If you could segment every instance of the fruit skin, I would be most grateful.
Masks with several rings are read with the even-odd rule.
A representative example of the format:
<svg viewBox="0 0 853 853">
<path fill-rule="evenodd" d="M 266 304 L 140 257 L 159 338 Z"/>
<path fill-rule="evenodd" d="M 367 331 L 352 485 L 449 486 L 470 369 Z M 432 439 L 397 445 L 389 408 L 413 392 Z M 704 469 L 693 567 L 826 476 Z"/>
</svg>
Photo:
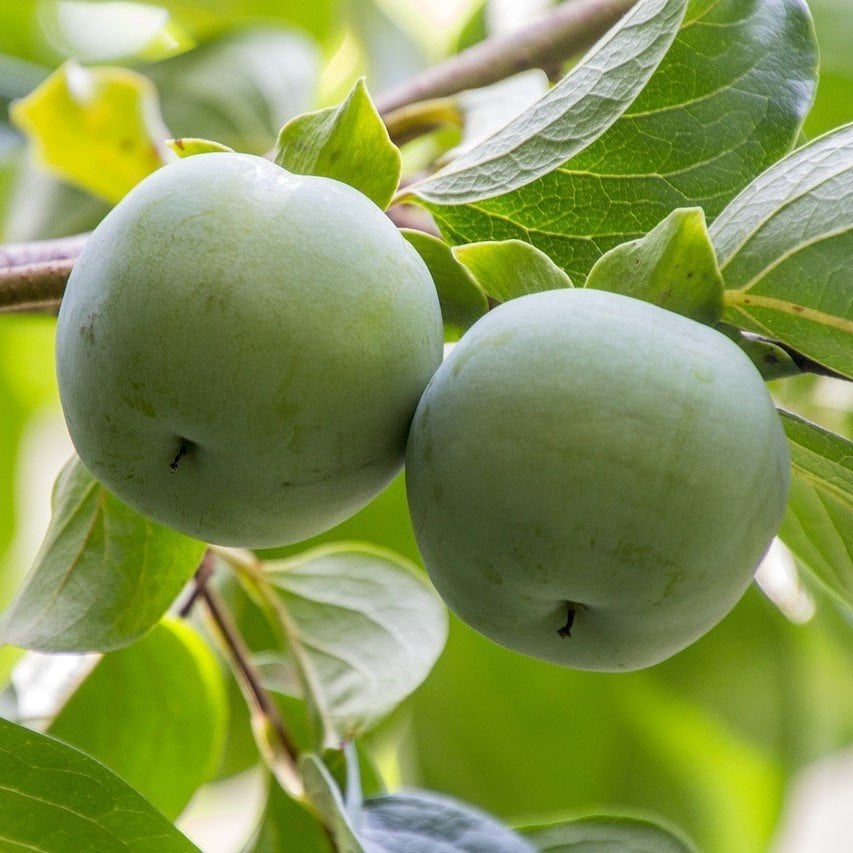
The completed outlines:
<svg viewBox="0 0 853 853">
<path fill-rule="evenodd" d="M 712 329 L 639 300 L 603 291 L 576 289 L 533 294 L 503 304 L 471 327 L 432 379 L 413 419 L 406 460 L 408 498 L 417 541 L 433 583 L 456 615 L 493 641 L 528 655 L 580 669 L 615 671 L 648 667 L 678 652 L 717 624 L 743 595 L 782 518 L 788 489 L 789 457 L 782 425 L 761 377 L 736 345 Z M 571 604 L 575 612 L 570 636 L 561 636 Z"/>
<path fill-rule="evenodd" d="M 402 464 L 407 430 L 420 395 L 441 359 L 442 325 L 436 293 L 425 265 L 383 213 L 355 189 L 331 179 L 293 175 L 261 157 L 217 152 L 194 156 L 160 169 L 135 188 L 95 230 L 75 265 L 58 315 L 56 359 L 60 395 L 70 435 L 84 464 L 116 495 L 141 512 L 201 540 L 216 543 L 263 548 L 299 541 L 329 528 L 358 510 L 391 480 Z"/>
</svg>

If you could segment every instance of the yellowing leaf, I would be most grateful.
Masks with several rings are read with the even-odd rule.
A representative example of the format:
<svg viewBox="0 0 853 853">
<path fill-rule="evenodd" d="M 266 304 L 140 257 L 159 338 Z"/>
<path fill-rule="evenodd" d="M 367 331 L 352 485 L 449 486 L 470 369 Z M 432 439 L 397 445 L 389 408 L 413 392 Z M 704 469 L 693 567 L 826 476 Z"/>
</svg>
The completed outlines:
<svg viewBox="0 0 853 853">
<path fill-rule="evenodd" d="M 117 202 L 137 183 L 164 163 L 165 147 L 162 142 L 168 135 L 160 117 L 156 91 L 152 83 L 144 76 L 131 70 L 114 67 L 85 68 L 74 62 L 68 62 L 61 67 L 27 97 L 14 103 L 10 109 L 11 120 L 28 136 L 43 163 L 66 180 L 111 202 Z"/>
<path fill-rule="evenodd" d="M 218 153 L 229 152 L 233 153 L 234 149 L 215 141 L 198 138 L 183 137 L 179 138 L 166 140 L 166 145 L 179 157 L 183 158 L 204 153 Z"/>
</svg>

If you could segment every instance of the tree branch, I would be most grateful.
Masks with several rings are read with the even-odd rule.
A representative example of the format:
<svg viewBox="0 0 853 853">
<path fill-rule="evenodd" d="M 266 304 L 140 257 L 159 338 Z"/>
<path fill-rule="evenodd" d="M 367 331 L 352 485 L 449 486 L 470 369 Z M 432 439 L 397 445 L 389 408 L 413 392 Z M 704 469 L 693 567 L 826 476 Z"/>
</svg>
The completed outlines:
<svg viewBox="0 0 853 853">
<path fill-rule="evenodd" d="M 490 38 L 404 81 L 376 98 L 376 106 L 383 118 L 413 103 L 451 96 L 464 90 L 489 85 L 524 70 L 537 67 L 548 69 L 589 48 L 635 4 L 636 0 L 573 0 L 561 4 L 548 14 L 526 28 L 501 37 Z"/>
<path fill-rule="evenodd" d="M 51 261 L 74 259 L 78 256 L 83 246 L 88 239 L 90 233 L 83 233 L 61 238 L 42 240 L 28 243 L 0 245 L 0 271 L 10 267 L 16 267 Z"/>
<path fill-rule="evenodd" d="M 196 599 L 203 604 L 214 634 L 240 687 L 249 708 L 253 731 L 259 750 L 281 786 L 293 797 L 300 799 L 305 795 L 298 767 L 298 749 L 288 733 L 277 706 L 263 685 L 261 677 L 251 660 L 251 653 L 220 598 L 207 582 L 212 570 L 215 553 L 208 548 L 196 575 Z"/>
<path fill-rule="evenodd" d="M 0 313 L 22 312 L 33 313 L 54 313 L 58 308 L 74 262 L 73 258 L 57 260 L 49 260 L 12 266 L 5 268 L 0 267 Z M 38 244 L 30 244 L 34 249 Z"/>
</svg>

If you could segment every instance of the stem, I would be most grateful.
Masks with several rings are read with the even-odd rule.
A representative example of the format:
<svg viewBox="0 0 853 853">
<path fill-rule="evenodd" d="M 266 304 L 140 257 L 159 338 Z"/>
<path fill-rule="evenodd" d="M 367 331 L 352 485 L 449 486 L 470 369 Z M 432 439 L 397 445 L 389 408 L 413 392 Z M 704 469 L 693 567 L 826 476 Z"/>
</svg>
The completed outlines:
<svg viewBox="0 0 853 853">
<path fill-rule="evenodd" d="M 0 245 L 0 270 L 10 267 L 16 267 L 49 261 L 75 259 L 88 239 L 89 232 L 56 239 L 50 239 L 27 243 Z"/>
<path fill-rule="evenodd" d="M 0 266 L 0 313 L 55 313 L 59 306 L 74 262 L 71 258 L 28 263 L 4 268 Z"/>
<path fill-rule="evenodd" d="M 635 4 L 636 0 L 573 0 L 559 5 L 544 17 L 522 30 L 484 41 L 406 80 L 376 98 L 376 107 L 383 117 L 411 104 L 454 95 L 464 90 L 489 85 L 524 70 L 539 67 L 550 68 L 589 48 Z"/>
<path fill-rule="evenodd" d="M 251 653 L 218 595 L 205 581 L 213 568 L 206 568 L 205 564 L 212 566 L 215 557 L 214 552 L 208 549 L 197 572 L 196 581 L 199 600 L 204 604 L 213 632 L 232 670 L 250 709 L 252 724 L 259 750 L 281 786 L 293 797 L 301 800 L 305 794 L 298 767 L 299 752 L 286 729 L 278 708 L 263 686 L 260 675 L 251 660 Z"/>
<path fill-rule="evenodd" d="M 387 113 L 383 118 L 390 137 L 398 146 L 443 125 L 451 125 L 462 126 L 463 118 L 455 97 L 443 97 L 406 105 Z"/>
</svg>

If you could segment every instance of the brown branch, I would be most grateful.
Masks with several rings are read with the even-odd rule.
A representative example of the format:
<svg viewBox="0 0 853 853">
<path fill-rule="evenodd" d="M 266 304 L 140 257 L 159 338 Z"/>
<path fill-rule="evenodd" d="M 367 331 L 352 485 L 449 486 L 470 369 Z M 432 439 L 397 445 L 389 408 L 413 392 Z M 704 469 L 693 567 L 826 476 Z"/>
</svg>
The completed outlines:
<svg viewBox="0 0 853 853">
<path fill-rule="evenodd" d="M 90 233 L 83 233 L 72 236 L 54 239 L 49 239 L 26 243 L 0 245 L 0 272 L 5 268 L 23 266 L 51 261 L 75 259 L 88 239 Z"/>
<path fill-rule="evenodd" d="M 20 312 L 39 313 L 54 313 L 58 308 L 75 259 L 47 260 L 0 268 L 0 313 Z M 30 244 L 33 248 L 39 244 Z M 0 253 L 5 248 L 0 246 Z"/>
<path fill-rule="evenodd" d="M 489 85 L 519 72 L 532 68 L 550 68 L 589 48 L 635 4 L 636 0 L 573 0 L 561 4 L 548 14 L 526 28 L 501 37 L 490 38 L 404 81 L 376 98 L 376 107 L 383 117 L 411 104 L 454 95 L 464 90 Z"/>
<path fill-rule="evenodd" d="M 207 582 L 215 559 L 214 551 L 208 549 L 203 558 L 196 575 L 197 600 L 203 603 L 213 631 L 239 685 L 249 707 L 253 729 L 258 747 L 271 770 L 284 789 L 294 797 L 301 798 L 304 792 L 298 767 L 299 751 L 289 734 L 277 706 L 263 685 L 260 674 L 251 660 L 251 652 L 219 596 Z"/>
</svg>

